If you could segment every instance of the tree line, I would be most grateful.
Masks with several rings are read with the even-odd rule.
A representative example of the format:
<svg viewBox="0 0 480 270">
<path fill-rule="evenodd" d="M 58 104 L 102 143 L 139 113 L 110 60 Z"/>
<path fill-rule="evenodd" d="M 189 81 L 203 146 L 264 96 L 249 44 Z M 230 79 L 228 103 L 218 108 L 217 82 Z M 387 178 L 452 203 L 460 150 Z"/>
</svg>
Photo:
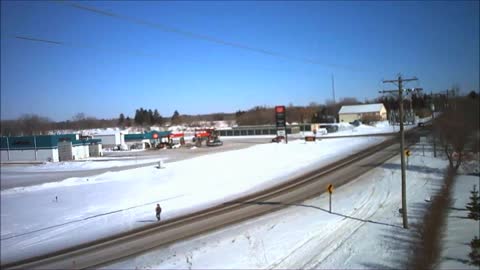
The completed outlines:
<svg viewBox="0 0 480 270">
<path fill-rule="evenodd" d="M 140 127 L 182 125 L 191 126 L 198 126 L 200 122 L 227 121 L 231 123 L 236 122 L 237 125 L 275 125 L 275 115 L 273 106 L 256 106 L 247 110 L 239 110 L 234 113 L 219 113 L 192 115 L 180 114 L 176 109 L 170 117 L 162 117 L 158 110 L 140 108 L 136 110 L 133 118 L 121 113 L 118 118 L 108 119 L 98 119 L 94 117 L 89 117 L 82 113 L 77 114 L 70 120 L 55 122 L 45 117 L 33 114 L 24 115 L 15 120 L 1 120 L 0 125 L 1 136 L 32 135 L 45 134 L 49 131 L 64 130 L 75 130 L 114 127 Z M 343 105 L 367 104 L 372 103 L 383 103 L 388 112 L 398 110 L 399 105 L 398 96 L 382 96 L 375 99 L 362 102 L 352 97 L 347 97 L 335 102 L 328 100 L 323 104 L 312 102 L 305 106 L 296 106 L 289 104 L 286 111 L 287 121 L 291 123 L 319 123 L 338 122 L 338 112 Z M 437 111 L 445 111 L 450 101 L 458 97 L 458 88 L 441 93 L 433 94 L 426 94 L 414 93 L 404 100 L 404 108 L 411 109 L 421 117 L 430 116 L 432 103 Z M 477 95 L 473 91 L 468 95 Z"/>
</svg>

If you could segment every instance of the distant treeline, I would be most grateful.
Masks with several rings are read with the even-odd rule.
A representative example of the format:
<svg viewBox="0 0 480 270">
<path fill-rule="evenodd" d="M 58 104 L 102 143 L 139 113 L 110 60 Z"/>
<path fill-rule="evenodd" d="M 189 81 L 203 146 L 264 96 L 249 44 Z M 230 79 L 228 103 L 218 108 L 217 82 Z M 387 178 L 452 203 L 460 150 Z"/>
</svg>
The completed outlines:
<svg viewBox="0 0 480 270">
<path fill-rule="evenodd" d="M 50 131 L 61 130 L 76 130 L 115 127 L 140 127 L 147 128 L 151 126 L 170 126 L 175 125 L 200 126 L 200 121 L 207 125 L 217 121 L 226 121 L 240 125 L 273 125 L 275 121 L 274 107 L 257 106 L 247 110 L 239 110 L 234 113 L 217 113 L 198 115 L 182 115 L 176 109 L 171 117 L 162 117 L 157 109 L 148 109 L 140 108 L 136 110 L 133 118 L 122 113 L 118 118 L 108 119 L 98 119 L 94 117 L 88 117 L 81 113 L 74 116 L 71 120 L 56 122 L 44 117 L 33 114 L 24 115 L 15 120 L 1 120 L 0 125 L 1 136 L 32 135 L 46 134 Z M 313 102 L 306 106 L 295 106 L 291 104 L 287 106 L 286 113 L 287 121 L 291 123 L 322 123 L 338 121 L 338 112 L 343 105 L 349 105 L 375 103 L 383 103 L 387 111 L 398 110 L 399 104 L 397 96 L 390 95 L 379 97 L 373 100 L 359 101 L 355 98 L 347 97 L 336 102 L 328 101 L 324 104 L 320 104 Z M 411 107 L 417 115 L 424 117 L 431 114 L 430 105 L 434 104 L 436 111 L 444 111 L 448 105 L 449 101 L 458 97 L 458 89 L 438 94 L 424 94 L 414 93 L 404 100 L 404 107 L 407 111 Z M 468 96 L 478 96 L 473 90 Z"/>
</svg>

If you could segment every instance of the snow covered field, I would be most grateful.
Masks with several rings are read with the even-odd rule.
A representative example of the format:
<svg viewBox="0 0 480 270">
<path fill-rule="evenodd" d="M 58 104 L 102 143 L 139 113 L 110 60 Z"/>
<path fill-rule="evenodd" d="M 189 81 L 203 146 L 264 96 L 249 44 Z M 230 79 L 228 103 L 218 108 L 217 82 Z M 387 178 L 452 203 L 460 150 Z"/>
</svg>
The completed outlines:
<svg viewBox="0 0 480 270">
<path fill-rule="evenodd" d="M 443 247 L 442 254 L 437 267 L 441 269 L 479 269 L 479 267 L 469 263 L 468 255 L 471 251 L 469 243 L 475 236 L 480 237 L 480 221 L 476 221 L 472 219 L 467 218 L 468 212 L 465 207 L 469 200 L 471 190 L 473 190 L 473 185 L 476 185 L 478 190 L 480 186 L 480 176 L 461 175 L 456 177 L 456 179 L 452 194 L 453 204 L 449 212 L 447 223 L 447 227 L 443 241 Z"/>
<path fill-rule="evenodd" d="M 288 144 L 268 144 L 258 145 L 245 149 L 209 155 L 167 164 L 164 169 L 158 169 L 152 166 L 117 172 L 108 172 L 97 176 L 85 178 L 70 178 L 63 181 L 27 187 L 7 189 L 1 192 L 1 256 L 2 262 L 12 261 L 94 240 L 115 233 L 139 227 L 148 222 L 154 222 L 154 207 L 157 202 L 161 203 L 164 210 L 161 218 L 168 219 L 210 207 L 252 192 L 278 184 L 309 169 L 330 163 L 383 141 L 384 137 L 364 137 L 351 139 L 335 139 L 306 143 L 300 140 L 292 141 Z M 383 130 L 377 127 L 376 131 Z"/>
<path fill-rule="evenodd" d="M 54 171 L 69 171 L 88 170 L 106 168 L 120 167 L 141 164 L 149 163 L 162 160 L 165 161 L 165 158 L 154 158 L 146 156 L 143 156 L 139 158 L 133 157 L 117 157 L 113 160 L 108 158 L 99 158 L 87 160 L 78 161 L 62 162 L 53 162 L 36 165 L 8 166 L 2 166 L 2 172 L 31 172 Z"/>
<path fill-rule="evenodd" d="M 398 211 L 401 206 L 401 184 L 399 157 L 394 157 L 382 166 L 374 169 L 353 181 L 336 189 L 333 195 L 332 215 L 328 213 L 328 198 L 326 194 L 304 202 L 305 207 L 293 206 L 210 233 L 172 244 L 126 260 L 107 266 L 112 269 L 191 269 L 258 269 L 262 268 L 295 269 L 351 269 L 372 268 L 381 269 L 402 268 L 402 260 L 409 257 L 408 241 L 414 236 L 411 230 L 402 229 L 402 218 Z M 428 200 L 436 192 L 443 181 L 443 169 L 449 164 L 446 160 L 432 157 L 432 153 L 427 151 L 423 157 L 421 148 L 416 148 L 410 158 L 407 173 L 407 196 L 410 224 L 421 222 L 423 215 L 418 215 L 419 210 L 429 204 Z"/>
</svg>

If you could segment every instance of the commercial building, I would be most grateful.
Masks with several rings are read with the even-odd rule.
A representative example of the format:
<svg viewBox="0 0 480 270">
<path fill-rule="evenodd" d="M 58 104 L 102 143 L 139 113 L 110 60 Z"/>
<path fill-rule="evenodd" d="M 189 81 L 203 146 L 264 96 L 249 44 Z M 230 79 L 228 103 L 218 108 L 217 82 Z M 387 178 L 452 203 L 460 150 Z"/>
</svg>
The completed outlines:
<svg viewBox="0 0 480 270">
<path fill-rule="evenodd" d="M 386 109 L 382 103 L 378 103 L 376 104 L 352 105 L 348 105 L 342 106 L 339 112 L 339 118 L 340 122 L 348 122 L 346 123 L 352 122 L 356 120 L 361 120 L 365 116 L 374 116 L 379 117 L 380 120 L 387 120 L 387 113 Z"/>
<path fill-rule="evenodd" d="M 101 140 L 97 139 L 88 139 L 80 140 L 78 134 L 64 134 L 60 135 L 50 135 L 28 136 L 4 137 L 0 137 L 1 162 L 16 161 L 32 161 L 53 162 L 82 159 L 92 156 L 99 156 L 103 155 L 102 149 Z"/>
<path fill-rule="evenodd" d="M 117 146 L 125 144 L 125 137 L 123 132 L 117 131 L 109 131 L 111 132 L 97 133 L 92 135 L 94 139 L 100 139 L 102 143 L 103 148 L 113 148 Z"/>
<path fill-rule="evenodd" d="M 259 125 L 255 126 L 251 126 L 240 126 L 227 129 L 228 128 L 218 129 L 218 131 L 220 136 L 242 136 L 263 135 L 277 135 L 277 129 L 275 125 Z M 286 134 L 296 134 L 302 131 L 310 131 L 311 129 L 310 124 L 302 124 L 298 125 L 288 125 L 286 128 Z"/>
</svg>

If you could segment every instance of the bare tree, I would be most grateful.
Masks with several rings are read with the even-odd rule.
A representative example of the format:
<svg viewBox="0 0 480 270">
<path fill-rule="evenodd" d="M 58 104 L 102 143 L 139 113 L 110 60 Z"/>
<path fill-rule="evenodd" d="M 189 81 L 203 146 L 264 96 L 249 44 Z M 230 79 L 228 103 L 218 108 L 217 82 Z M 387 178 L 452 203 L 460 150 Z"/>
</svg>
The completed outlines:
<svg viewBox="0 0 480 270">
<path fill-rule="evenodd" d="M 439 117 L 435 119 L 435 136 L 439 138 L 449 162 L 450 167 L 456 171 L 457 171 L 463 160 L 465 148 L 469 142 L 475 142 L 475 133 L 479 131 L 479 98 L 472 99 L 468 97 L 458 97 L 454 99 L 450 99 L 451 106 Z"/>
</svg>

